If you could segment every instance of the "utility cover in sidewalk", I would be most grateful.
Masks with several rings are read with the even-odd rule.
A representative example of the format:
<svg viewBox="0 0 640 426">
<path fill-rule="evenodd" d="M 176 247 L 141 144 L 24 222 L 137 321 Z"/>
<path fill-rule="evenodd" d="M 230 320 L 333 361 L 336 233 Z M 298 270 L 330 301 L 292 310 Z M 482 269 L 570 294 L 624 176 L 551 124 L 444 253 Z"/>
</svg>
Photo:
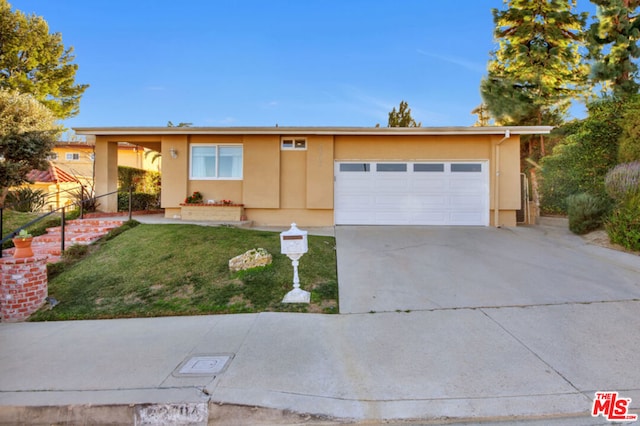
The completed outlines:
<svg viewBox="0 0 640 426">
<path fill-rule="evenodd" d="M 222 355 L 196 355 L 189 358 L 180 365 L 173 373 L 174 376 L 212 376 L 221 373 L 226 367 L 229 361 L 234 356 L 229 354 Z"/>
</svg>

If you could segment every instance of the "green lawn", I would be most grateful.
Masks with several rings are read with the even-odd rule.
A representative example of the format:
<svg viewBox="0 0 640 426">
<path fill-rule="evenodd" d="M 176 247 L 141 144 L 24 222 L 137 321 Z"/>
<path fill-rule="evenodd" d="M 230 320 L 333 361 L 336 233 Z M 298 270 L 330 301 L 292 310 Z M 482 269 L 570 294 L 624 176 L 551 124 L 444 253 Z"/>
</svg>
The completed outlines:
<svg viewBox="0 0 640 426">
<path fill-rule="evenodd" d="M 194 225 L 139 225 L 88 249 L 77 246 L 69 251 L 71 255 L 89 251 L 81 260 L 71 265 L 53 267 L 52 271 L 59 271 L 49 280 L 49 294 L 60 302 L 52 310 L 44 309 L 32 316 L 33 321 L 212 314 L 277 311 L 338 313 L 338 292 L 334 238 L 309 236 L 309 252 L 301 258 L 299 269 L 301 288 L 312 293 L 312 304 L 282 304 L 281 300 L 292 287 L 293 271 L 290 260 L 280 253 L 279 233 L 224 227 L 205 227 Z M 261 247 L 267 249 L 273 256 L 273 263 L 269 266 L 231 274 L 228 268 L 228 260 L 250 249 Z"/>
<path fill-rule="evenodd" d="M 18 212 L 8 209 L 3 209 L 3 218 L 2 223 L 3 227 L 2 238 L 6 237 L 9 233 L 32 220 L 38 217 L 39 213 L 24 213 Z"/>
</svg>

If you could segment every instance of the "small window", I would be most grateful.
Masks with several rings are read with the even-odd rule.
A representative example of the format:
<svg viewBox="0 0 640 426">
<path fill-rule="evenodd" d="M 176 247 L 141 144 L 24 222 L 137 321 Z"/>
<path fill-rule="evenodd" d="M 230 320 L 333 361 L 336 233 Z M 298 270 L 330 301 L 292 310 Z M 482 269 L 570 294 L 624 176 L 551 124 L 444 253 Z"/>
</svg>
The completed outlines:
<svg viewBox="0 0 640 426">
<path fill-rule="evenodd" d="M 416 172 L 444 172 L 444 164 L 442 163 L 417 163 L 413 165 L 413 171 Z"/>
<path fill-rule="evenodd" d="M 281 139 L 281 149 L 286 150 L 306 150 L 306 139 L 302 138 L 289 138 L 285 139 Z"/>
<path fill-rule="evenodd" d="M 66 160 L 71 161 L 76 161 L 80 159 L 80 154 L 78 153 L 66 153 Z"/>
<path fill-rule="evenodd" d="M 369 172 L 370 170 L 370 164 L 368 163 L 341 163 L 340 166 L 340 172 Z"/>
<path fill-rule="evenodd" d="M 406 172 L 407 170 L 407 164 L 405 163 L 377 163 L 376 168 L 377 172 Z"/>
<path fill-rule="evenodd" d="M 452 163 L 451 166 L 451 172 L 482 172 L 482 164 L 478 163 Z"/>
<path fill-rule="evenodd" d="M 47 156 L 47 160 L 54 161 L 58 159 L 58 154 L 54 152 L 52 152 Z"/>
</svg>

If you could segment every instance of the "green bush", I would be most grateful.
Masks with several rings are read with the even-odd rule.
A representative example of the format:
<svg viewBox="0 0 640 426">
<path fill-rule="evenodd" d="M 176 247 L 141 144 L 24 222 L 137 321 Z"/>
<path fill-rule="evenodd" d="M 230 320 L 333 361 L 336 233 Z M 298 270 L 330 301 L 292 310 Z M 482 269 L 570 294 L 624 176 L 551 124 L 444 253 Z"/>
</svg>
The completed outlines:
<svg viewBox="0 0 640 426">
<path fill-rule="evenodd" d="M 8 192 L 5 202 L 7 206 L 16 211 L 23 212 L 38 212 L 42 210 L 46 203 L 47 195 L 43 190 L 37 189 L 35 190 L 29 187 L 22 187 Z"/>
<path fill-rule="evenodd" d="M 605 223 L 605 228 L 612 242 L 619 244 L 628 249 L 636 251 L 640 251 L 640 194 L 636 194 L 619 203 Z"/>
<path fill-rule="evenodd" d="M 618 165 L 608 172 L 605 178 L 605 188 L 608 195 L 619 203 L 631 197 L 640 192 L 640 160 L 632 163 L 620 164 Z"/>
<path fill-rule="evenodd" d="M 160 205 L 159 194 L 153 194 L 134 192 L 132 195 L 132 210 L 137 211 L 158 209 Z M 128 211 L 129 207 L 129 192 L 120 192 L 118 195 L 118 211 Z"/>
<path fill-rule="evenodd" d="M 568 136 L 554 148 L 553 153 L 542 159 L 541 163 L 542 167 L 540 187 L 541 203 L 541 210 L 546 213 L 567 213 L 567 196 L 584 192 L 605 197 L 604 180 L 608 171 L 617 164 L 618 140 L 622 131 L 619 120 L 624 104 L 618 101 L 607 99 L 599 101 L 589 104 L 589 117 L 582 121 L 579 125 L 574 123 L 570 124 L 572 133 Z"/>
<path fill-rule="evenodd" d="M 621 118 L 622 133 L 620 139 L 619 146 L 618 159 L 620 163 L 628 163 L 636 161 L 640 161 L 640 96 L 636 95 L 627 102 L 624 113 Z"/>
<path fill-rule="evenodd" d="M 118 166 L 118 185 L 122 190 L 126 190 L 133 185 L 135 192 L 155 193 L 159 192 L 160 184 L 160 172 L 148 171 L 135 168 L 123 166 Z"/>
<path fill-rule="evenodd" d="M 567 206 L 569 221 L 569 229 L 576 234 L 584 234 L 598 228 L 602 225 L 603 220 L 609 209 L 609 203 L 605 199 L 586 193 L 572 195 L 567 198 Z"/>
</svg>

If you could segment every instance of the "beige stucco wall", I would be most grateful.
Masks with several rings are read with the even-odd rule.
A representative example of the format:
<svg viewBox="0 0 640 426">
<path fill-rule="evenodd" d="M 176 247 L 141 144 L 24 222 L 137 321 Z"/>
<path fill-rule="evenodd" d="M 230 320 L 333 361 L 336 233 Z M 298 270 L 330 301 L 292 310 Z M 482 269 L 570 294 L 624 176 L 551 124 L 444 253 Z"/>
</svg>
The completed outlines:
<svg viewBox="0 0 640 426">
<path fill-rule="evenodd" d="M 333 209 L 334 204 L 334 191 L 333 179 L 334 173 L 334 136 L 314 136 L 308 138 L 307 145 L 306 168 L 306 208 L 311 209 Z"/>
<path fill-rule="evenodd" d="M 95 155 L 95 195 L 99 196 L 117 191 L 118 178 L 117 157 L 118 143 L 110 141 L 108 137 L 96 136 Z M 106 212 L 117 212 L 117 194 L 113 194 L 99 199 L 99 203 L 98 210 Z"/>
<path fill-rule="evenodd" d="M 506 138 L 498 135 L 379 135 L 295 135 L 307 138 L 307 149 L 299 151 L 284 151 L 280 149 L 280 137 L 276 135 L 185 135 L 176 134 L 156 136 L 163 156 L 162 171 L 162 205 L 168 218 L 179 214 L 179 206 L 187 195 L 195 191 L 202 192 L 205 200 L 229 199 L 236 203 L 244 203 L 246 216 L 257 225 L 270 225 L 285 226 L 295 221 L 302 226 L 333 226 L 334 161 L 362 160 L 417 161 L 479 160 L 489 161 L 490 218 L 491 224 L 515 226 L 515 211 L 520 207 L 519 166 L 519 136 Z M 243 144 L 243 180 L 189 180 L 189 147 L 195 143 Z M 96 137 L 96 175 L 107 179 L 113 171 L 105 165 L 105 158 L 113 158 L 113 148 L 107 137 Z M 118 138 L 133 143 L 154 143 L 153 137 Z M 178 153 L 177 158 L 171 158 L 170 151 L 173 147 Z M 497 202 L 500 210 L 497 216 L 493 211 Z M 496 159 L 499 155 L 499 166 L 496 168 Z M 111 188 L 103 182 L 104 190 Z"/>
<path fill-rule="evenodd" d="M 280 166 L 280 138 L 276 135 L 248 135 L 243 138 L 243 187 L 242 202 L 246 208 L 263 208 L 278 209 L 280 205 L 280 181 L 281 177 Z"/>
</svg>

